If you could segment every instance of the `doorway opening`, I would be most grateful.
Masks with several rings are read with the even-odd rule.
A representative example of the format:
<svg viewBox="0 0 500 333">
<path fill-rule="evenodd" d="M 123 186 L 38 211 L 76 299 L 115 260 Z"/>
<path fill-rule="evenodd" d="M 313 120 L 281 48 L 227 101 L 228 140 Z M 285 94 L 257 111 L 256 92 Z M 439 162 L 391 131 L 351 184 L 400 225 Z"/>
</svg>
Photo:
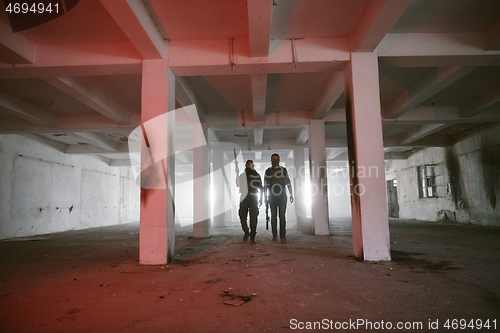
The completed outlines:
<svg viewBox="0 0 500 333">
<path fill-rule="evenodd" d="M 387 187 L 387 195 L 388 209 L 388 213 L 389 217 L 394 218 L 399 218 L 399 206 L 398 201 L 397 180 L 395 179 L 391 180 L 386 181 Z"/>
</svg>

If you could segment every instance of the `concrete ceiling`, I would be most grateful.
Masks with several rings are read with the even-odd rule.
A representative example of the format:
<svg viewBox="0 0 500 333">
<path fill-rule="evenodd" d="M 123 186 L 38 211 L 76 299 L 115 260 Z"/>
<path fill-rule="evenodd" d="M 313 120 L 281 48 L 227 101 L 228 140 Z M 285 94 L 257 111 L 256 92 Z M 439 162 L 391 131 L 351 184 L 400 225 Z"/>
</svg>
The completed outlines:
<svg viewBox="0 0 500 333">
<path fill-rule="evenodd" d="M 386 158 L 405 158 L 414 148 L 450 145 L 467 133 L 500 121 L 500 2 L 496 0 L 210 0 L 202 1 L 186 0 L 81 0 L 74 8 L 55 20 L 13 34 L 5 9 L 0 12 L 0 134 L 22 134 L 69 154 L 88 154 L 97 156 L 110 165 L 127 165 L 127 135 L 140 124 L 141 102 L 141 63 L 143 59 L 162 58 L 168 52 L 170 66 L 179 79 L 176 88 L 177 107 L 194 103 L 203 110 L 212 138 L 237 143 L 247 153 L 260 150 L 287 152 L 297 145 L 307 145 L 309 119 L 324 119 L 328 149 L 327 158 L 333 161 L 345 158 L 346 138 L 343 87 L 343 72 L 351 51 L 378 52 L 382 121 Z M 259 157 L 267 162 L 267 153 Z"/>
</svg>

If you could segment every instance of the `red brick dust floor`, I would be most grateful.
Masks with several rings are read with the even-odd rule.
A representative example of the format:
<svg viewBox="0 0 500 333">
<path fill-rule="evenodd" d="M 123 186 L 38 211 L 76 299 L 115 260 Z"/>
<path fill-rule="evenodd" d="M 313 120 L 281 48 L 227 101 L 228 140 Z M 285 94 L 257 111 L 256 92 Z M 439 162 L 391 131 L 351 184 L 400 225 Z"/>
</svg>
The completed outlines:
<svg viewBox="0 0 500 333">
<path fill-rule="evenodd" d="M 138 223 L 0 241 L 0 332 L 141 332 L 289 332 L 293 331 L 388 332 L 495 332 L 500 330 L 500 228 L 394 219 L 390 219 L 392 262 L 363 262 L 352 256 L 352 238 L 349 220 L 331 218 L 331 236 L 314 236 L 297 232 L 294 225 L 288 225 L 288 243 L 272 242 L 270 233 L 260 220 L 256 245 L 241 241 L 243 234 L 240 227 L 235 223 L 223 228 L 213 228 L 211 238 L 197 239 L 191 237 L 192 226 L 176 230 L 176 261 L 167 265 L 142 267 L 138 262 Z"/>
</svg>

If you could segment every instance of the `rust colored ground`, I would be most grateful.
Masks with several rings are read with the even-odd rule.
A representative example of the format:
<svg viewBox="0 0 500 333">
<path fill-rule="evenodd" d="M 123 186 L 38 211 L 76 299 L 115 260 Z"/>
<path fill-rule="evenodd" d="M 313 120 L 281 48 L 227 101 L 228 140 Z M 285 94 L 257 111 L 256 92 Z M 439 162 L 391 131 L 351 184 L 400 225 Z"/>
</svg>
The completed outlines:
<svg viewBox="0 0 500 333">
<path fill-rule="evenodd" d="M 422 323 L 422 328 L 395 330 L 391 331 L 423 332 L 454 331 L 441 329 L 447 319 L 496 319 L 498 332 L 500 323 L 500 228 L 397 220 L 391 220 L 391 243 L 393 260 L 389 262 L 360 262 L 351 255 L 351 235 L 348 221 L 334 218 L 331 225 L 331 236 L 312 236 L 297 232 L 289 225 L 288 244 L 274 243 L 260 221 L 256 245 L 241 241 L 242 233 L 236 224 L 220 229 L 213 229 L 213 236 L 207 239 L 191 239 L 189 227 L 179 228 L 176 238 L 176 263 L 162 266 L 139 266 L 138 261 L 138 224 L 133 224 L 54 234 L 0 242 L 0 332 L 83 332 L 289 332 L 308 322 L 343 323 L 364 319 L 379 325 L 383 321 L 395 325 L 399 322 Z M 439 320 L 440 330 L 430 330 L 428 324 Z M 370 331 L 359 325 L 355 331 L 351 327 L 340 332 Z M 478 331 L 470 328 L 459 332 Z"/>
</svg>

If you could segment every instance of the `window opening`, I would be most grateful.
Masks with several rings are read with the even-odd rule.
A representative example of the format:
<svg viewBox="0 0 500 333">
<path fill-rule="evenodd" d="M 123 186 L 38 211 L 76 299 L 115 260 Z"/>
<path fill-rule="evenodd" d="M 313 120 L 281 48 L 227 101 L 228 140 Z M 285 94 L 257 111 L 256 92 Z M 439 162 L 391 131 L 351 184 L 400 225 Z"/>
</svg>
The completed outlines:
<svg viewBox="0 0 500 333">
<path fill-rule="evenodd" d="M 436 179 L 435 168 L 434 166 L 426 165 L 427 166 L 422 166 L 418 168 L 419 182 L 419 198 L 426 198 L 437 197 L 436 184 Z"/>
</svg>

